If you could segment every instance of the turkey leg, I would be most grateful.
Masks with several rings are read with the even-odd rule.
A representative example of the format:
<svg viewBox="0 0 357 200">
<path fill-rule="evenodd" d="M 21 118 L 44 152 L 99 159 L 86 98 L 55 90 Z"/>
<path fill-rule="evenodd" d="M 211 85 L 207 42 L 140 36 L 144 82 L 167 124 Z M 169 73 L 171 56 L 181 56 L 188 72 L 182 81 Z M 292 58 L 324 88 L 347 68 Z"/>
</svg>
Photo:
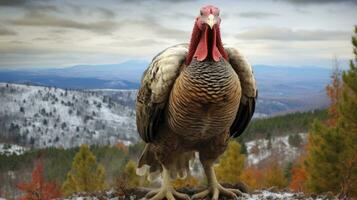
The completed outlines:
<svg viewBox="0 0 357 200">
<path fill-rule="evenodd" d="M 203 162 L 201 161 L 207 178 L 208 184 L 208 188 L 205 190 L 195 194 L 192 197 L 192 199 L 202 199 L 209 195 L 210 194 L 212 194 L 212 200 L 218 200 L 220 194 L 236 200 L 239 199 L 237 195 L 241 196 L 242 194 L 240 190 L 236 189 L 231 189 L 225 188 L 221 186 L 216 177 L 213 166 L 213 162 L 211 161 L 206 162 L 208 161 Z"/>
<path fill-rule="evenodd" d="M 175 200 L 175 197 L 188 200 L 191 198 L 187 195 L 182 193 L 177 192 L 173 187 L 172 185 L 169 171 L 163 166 L 162 176 L 163 182 L 161 188 L 157 190 L 150 191 L 150 192 L 146 194 L 146 199 L 155 200 L 161 200 L 166 198 L 168 200 Z"/>
</svg>

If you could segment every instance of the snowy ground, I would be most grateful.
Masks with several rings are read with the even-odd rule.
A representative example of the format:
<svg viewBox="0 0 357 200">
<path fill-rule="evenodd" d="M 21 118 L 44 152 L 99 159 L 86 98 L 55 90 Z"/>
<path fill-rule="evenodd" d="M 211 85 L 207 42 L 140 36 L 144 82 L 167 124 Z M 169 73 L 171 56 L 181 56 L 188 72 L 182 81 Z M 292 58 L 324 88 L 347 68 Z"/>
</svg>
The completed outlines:
<svg viewBox="0 0 357 200">
<path fill-rule="evenodd" d="M 13 155 L 20 155 L 27 151 L 28 149 L 28 148 L 13 144 L 1 144 L 0 142 L 0 155 L 4 155 L 8 156 Z"/>
<path fill-rule="evenodd" d="M 303 200 L 337 200 L 338 198 L 330 194 L 316 195 L 306 195 L 302 193 L 282 192 L 274 192 L 266 190 L 255 191 L 253 194 L 245 194 L 238 199 L 243 200 L 298 200 L 296 199 Z M 144 197 L 147 191 L 139 191 L 134 194 L 126 195 L 118 195 L 112 190 L 108 191 L 95 194 L 79 194 L 66 198 L 59 200 L 101 200 L 99 199 L 118 200 L 127 199 L 130 200 L 144 200 Z M 228 198 L 220 198 L 225 200 Z"/>
<path fill-rule="evenodd" d="M 259 191 L 258 193 L 250 195 L 245 196 L 247 197 L 243 197 L 240 199 L 249 200 L 294 200 L 298 199 L 313 200 L 318 200 L 337 199 L 339 198 L 333 197 L 329 197 L 326 195 L 322 195 L 314 197 L 315 196 L 304 196 L 306 195 L 302 193 L 282 192 L 274 192 L 263 190 L 264 191 Z"/>
</svg>

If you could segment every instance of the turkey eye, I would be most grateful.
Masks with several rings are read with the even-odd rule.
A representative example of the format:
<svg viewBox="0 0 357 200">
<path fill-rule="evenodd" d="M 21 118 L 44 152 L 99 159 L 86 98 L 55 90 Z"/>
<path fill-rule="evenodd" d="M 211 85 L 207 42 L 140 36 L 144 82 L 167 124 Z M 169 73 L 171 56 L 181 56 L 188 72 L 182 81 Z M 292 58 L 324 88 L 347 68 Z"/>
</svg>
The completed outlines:
<svg viewBox="0 0 357 200">
<path fill-rule="evenodd" d="M 203 14 L 203 12 L 201 10 L 200 13 L 201 17 Z"/>
</svg>

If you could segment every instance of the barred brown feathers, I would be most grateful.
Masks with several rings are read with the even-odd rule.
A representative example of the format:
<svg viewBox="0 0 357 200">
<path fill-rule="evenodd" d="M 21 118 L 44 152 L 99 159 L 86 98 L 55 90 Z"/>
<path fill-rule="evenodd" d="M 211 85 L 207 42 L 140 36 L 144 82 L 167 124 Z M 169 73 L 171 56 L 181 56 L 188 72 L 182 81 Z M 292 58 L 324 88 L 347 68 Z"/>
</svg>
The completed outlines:
<svg viewBox="0 0 357 200">
<path fill-rule="evenodd" d="M 139 162 L 139 167 L 147 168 L 154 174 L 158 170 L 162 170 L 160 163 L 173 166 L 171 171 L 183 174 L 188 170 L 188 161 L 193 158 L 192 152 L 197 151 L 204 144 L 224 144 L 229 137 L 236 137 L 242 133 L 248 124 L 254 112 L 257 90 L 251 66 L 246 60 L 235 48 L 225 47 L 228 57 L 228 61 L 222 58 L 219 62 L 209 60 L 201 62 L 194 59 L 187 67 L 184 62 L 188 51 L 188 44 L 180 44 L 166 49 L 154 58 L 142 77 L 141 86 L 138 93 L 136 105 L 138 132 L 143 140 L 148 143 Z M 221 153 L 224 148 L 217 148 L 217 154 Z M 180 162 L 175 161 L 170 157 L 179 158 Z M 184 156 L 186 152 L 189 156 Z"/>
</svg>

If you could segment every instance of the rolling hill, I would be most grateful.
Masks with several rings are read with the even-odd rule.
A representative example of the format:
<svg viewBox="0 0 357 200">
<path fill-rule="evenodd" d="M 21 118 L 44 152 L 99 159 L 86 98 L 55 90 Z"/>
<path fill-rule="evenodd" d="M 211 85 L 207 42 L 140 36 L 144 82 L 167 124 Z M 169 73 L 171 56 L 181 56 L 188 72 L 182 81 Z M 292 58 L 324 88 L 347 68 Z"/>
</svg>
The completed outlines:
<svg viewBox="0 0 357 200">
<path fill-rule="evenodd" d="M 100 95 L 92 91 L 84 91 L 66 90 L 47 87 L 0 83 L 0 99 L 1 103 L 0 112 L 0 141 L 18 144 L 33 147 L 41 148 L 50 146 L 67 148 L 77 146 L 82 143 L 102 145 L 115 144 L 120 140 L 127 143 L 136 142 L 137 140 L 135 117 L 135 111 L 131 108 L 114 101 L 109 97 Z"/>
</svg>

